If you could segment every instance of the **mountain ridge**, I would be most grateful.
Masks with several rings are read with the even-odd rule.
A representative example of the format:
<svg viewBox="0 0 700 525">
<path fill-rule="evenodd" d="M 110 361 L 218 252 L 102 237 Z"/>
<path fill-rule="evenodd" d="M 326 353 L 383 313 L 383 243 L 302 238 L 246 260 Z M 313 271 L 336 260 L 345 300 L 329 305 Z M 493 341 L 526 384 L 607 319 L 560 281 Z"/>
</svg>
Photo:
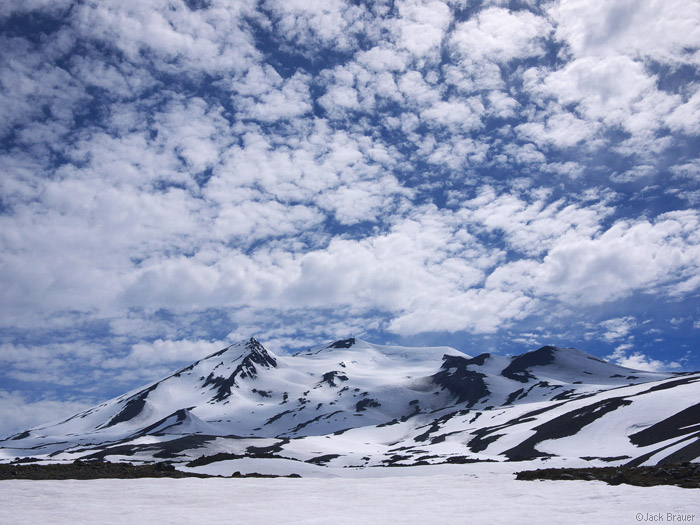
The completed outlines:
<svg viewBox="0 0 700 525">
<path fill-rule="evenodd" d="M 29 456 L 58 461 L 87 457 L 139 458 L 147 462 L 169 458 L 182 464 L 216 453 L 233 454 L 237 460 L 283 459 L 326 468 L 335 466 L 356 467 L 483 461 L 542 460 L 552 458 L 616 458 L 620 461 L 660 461 L 682 450 L 689 457 L 700 439 L 699 414 L 690 401 L 700 395 L 700 374 L 675 374 L 638 371 L 614 365 L 576 349 L 547 346 L 511 357 L 485 353 L 473 357 L 450 347 L 415 348 L 372 344 L 353 337 L 328 343 L 291 355 L 276 355 L 253 337 L 221 349 L 155 382 L 81 412 L 58 423 L 37 426 L 0 441 L 0 461 Z M 568 446 L 591 432 L 600 438 L 605 454 L 591 453 L 591 444 Z"/>
</svg>

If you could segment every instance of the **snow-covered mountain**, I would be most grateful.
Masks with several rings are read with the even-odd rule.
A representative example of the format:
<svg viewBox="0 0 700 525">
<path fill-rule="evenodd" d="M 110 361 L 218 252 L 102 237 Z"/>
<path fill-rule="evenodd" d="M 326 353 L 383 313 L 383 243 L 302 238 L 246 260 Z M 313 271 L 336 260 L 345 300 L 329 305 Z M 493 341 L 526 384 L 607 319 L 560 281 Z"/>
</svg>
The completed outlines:
<svg viewBox="0 0 700 525">
<path fill-rule="evenodd" d="M 559 457 L 635 464 L 693 460 L 700 456 L 700 374 L 663 374 L 637 371 L 610 364 L 581 351 L 548 346 L 512 358 L 484 353 L 473 358 L 449 347 L 419 348 L 375 345 L 356 339 L 341 340 L 292 355 L 276 356 L 253 338 L 219 351 L 159 381 L 52 424 L 36 427 L 0 441 L 0 460 L 26 456 L 55 461 L 91 458 L 137 461 L 172 461 L 184 468 L 234 468 L 245 462 L 276 462 L 295 472 L 307 467 L 354 467 L 517 460 Z"/>
</svg>

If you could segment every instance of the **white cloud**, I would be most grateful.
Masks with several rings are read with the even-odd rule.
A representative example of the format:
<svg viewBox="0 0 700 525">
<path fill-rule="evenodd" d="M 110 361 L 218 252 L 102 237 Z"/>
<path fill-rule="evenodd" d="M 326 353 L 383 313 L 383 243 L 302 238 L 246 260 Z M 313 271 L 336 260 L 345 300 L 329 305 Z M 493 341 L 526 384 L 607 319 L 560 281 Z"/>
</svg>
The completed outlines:
<svg viewBox="0 0 700 525">
<path fill-rule="evenodd" d="M 573 304 L 599 304 L 626 296 L 634 291 L 659 292 L 667 285 L 669 294 L 679 287 L 686 292 L 696 288 L 700 283 L 695 277 L 700 259 L 700 244 L 692 230 L 700 219 L 695 212 L 664 214 L 653 223 L 645 221 L 618 221 L 605 231 L 595 236 L 581 236 L 571 233 L 564 235 L 555 242 L 541 261 L 521 260 L 503 265 L 494 271 L 487 281 L 488 286 L 530 290 L 540 296 L 549 296 Z"/>
<path fill-rule="evenodd" d="M 374 30 L 366 20 L 367 14 L 362 7 L 344 2 L 340 0 L 290 0 L 284 2 L 268 1 L 264 3 L 265 10 L 269 12 L 276 25 L 276 34 L 279 38 L 283 39 L 298 52 L 302 49 L 311 56 L 321 48 L 325 48 L 348 52 L 356 49 L 358 37 Z"/>
<path fill-rule="evenodd" d="M 600 323 L 604 331 L 603 336 L 604 339 L 609 342 L 615 341 L 626 338 L 631 330 L 636 327 L 636 318 L 627 315 L 626 317 L 614 318 Z M 622 345 L 617 348 L 620 349 L 627 349 L 628 346 Z"/>
<path fill-rule="evenodd" d="M 363 337 L 381 326 L 381 320 L 373 315 L 365 316 L 350 308 L 333 308 L 332 314 L 325 310 L 291 309 L 281 316 L 276 311 L 247 308 L 237 309 L 231 317 L 237 328 L 226 337 L 230 341 L 240 341 L 253 336 L 264 342 L 265 346 L 277 354 L 291 353 L 317 345 L 324 341 L 330 341 L 350 337 Z"/>
<path fill-rule="evenodd" d="M 209 105 L 202 98 L 193 97 L 185 100 L 171 100 L 163 110 L 156 114 L 154 127 L 158 133 L 154 146 L 162 146 L 184 159 L 188 171 L 200 172 L 213 166 L 217 161 L 223 146 L 222 139 L 228 133 L 228 124 L 222 116 L 223 108 L 217 105 Z"/>
<path fill-rule="evenodd" d="M 230 74 L 245 71 L 251 60 L 260 56 L 255 48 L 252 36 L 245 28 L 245 17 L 255 18 L 254 1 L 229 2 L 213 1 L 207 9 L 189 10 L 185 3 L 174 3 L 162 0 L 146 4 L 135 1 L 101 0 L 86 2 L 77 9 L 73 18 L 75 29 L 85 36 L 110 46 L 114 46 L 134 63 L 146 61 L 169 72 L 185 69 L 192 74 L 203 71 Z"/>
<path fill-rule="evenodd" d="M 612 181 L 624 183 L 625 182 L 631 182 L 641 178 L 654 176 L 658 171 L 655 166 L 647 164 L 642 164 L 633 167 L 625 172 L 612 174 L 610 177 Z"/>
<path fill-rule="evenodd" d="M 561 148 L 568 148 L 573 147 L 594 136 L 598 129 L 596 124 L 579 118 L 570 113 L 555 109 L 549 114 L 543 114 L 540 119 L 517 125 L 515 130 L 523 139 L 532 141 L 540 145 L 547 146 L 551 145 Z"/>
<path fill-rule="evenodd" d="M 532 194 L 532 202 L 528 202 L 516 194 L 498 194 L 491 187 L 483 187 L 476 198 L 464 203 L 464 209 L 459 212 L 467 222 L 484 229 L 504 232 L 508 246 L 526 254 L 535 255 L 545 252 L 549 253 L 567 237 L 589 238 L 597 234 L 600 228 L 600 221 L 613 213 L 613 209 L 602 202 L 584 207 L 566 203 L 563 199 L 550 202 L 549 192 L 545 191 L 538 195 L 536 191 Z"/>
<path fill-rule="evenodd" d="M 593 121 L 601 121 L 610 126 L 622 126 L 632 133 L 658 128 L 667 114 L 679 103 L 679 97 L 661 92 L 656 88 L 656 78 L 648 73 L 643 63 L 625 55 L 599 57 L 585 57 L 574 60 L 561 69 L 553 72 L 544 79 L 541 89 L 553 95 L 564 105 L 575 103 L 586 117 Z"/>
<path fill-rule="evenodd" d="M 54 343 L 30 345 L 19 345 L 8 343 L 0 344 L 0 361 L 4 366 L 6 376 L 19 381 L 52 386 L 79 386 L 85 393 L 96 388 L 91 383 L 101 377 L 102 373 L 98 369 L 108 353 L 102 344 L 79 342 L 72 343 Z"/>
<path fill-rule="evenodd" d="M 438 51 L 452 18 L 449 8 L 444 2 L 436 1 L 407 0 L 399 3 L 398 8 L 401 19 L 397 22 L 399 33 L 399 46 L 408 50 L 417 58 L 422 58 L 432 54 L 434 59 L 439 59 Z"/>
<path fill-rule="evenodd" d="M 513 143 L 505 145 L 502 149 L 502 156 L 505 157 L 507 155 L 510 161 L 523 165 L 543 165 L 546 161 L 546 156 L 532 143 L 528 143 L 520 145 Z"/>
<path fill-rule="evenodd" d="M 490 91 L 487 95 L 487 99 L 489 103 L 488 108 L 490 114 L 499 118 L 508 118 L 516 116 L 516 111 L 520 105 L 516 100 L 505 93 L 500 91 Z"/>
<path fill-rule="evenodd" d="M 421 116 L 422 119 L 432 121 L 441 125 L 453 128 L 456 130 L 468 130 L 480 127 L 481 122 L 480 115 L 484 112 L 484 108 L 479 99 L 475 97 L 464 101 L 441 101 L 422 111 Z"/>
<path fill-rule="evenodd" d="M 389 330 L 405 335 L 413 335 L 429 331 L 442 331 L 455 332 L 466 330 L 475 333 L 492 333 L 511 326 L 513 322 L 524 318 L 531 314 L 538 305 L 538 301 L 521 293 L 490 289 L 472 289 L 465 292 L 452 293 L 446 297 L 435 294 L 427 294 L 412 301 L 406 312 L 395 317 L 389 325 Z"/>
<path fill-rule="evenodd" d="M 428 209 L 416 217 L 420 221 L 402 221 L 389 233 L 362 240 L 333 239 L 325 249 L 311 251 L 298 257 L 283 251 L 260 251 L 249 257 L 232 250 L 201 252 L 189 258 L 150 260 L 130 275 L 123 299 L 128 304 L 152 309 L 166 303 L 172 309 L 187 308 L 256 306 L 281 308 L 352 307 L 360 311 L 377 308 L 400 311 L 410 302 L 417 303 L 436 294 L 449 298 L 459 290 L 466 290 L 483 279 L 483 270 L 491 265 L 498 253 L 487 254 L 468 233 L 455 231 L 456 222 L 445 222 L 445 217 Z"/>
<path fill-rule="evenodd" d="M 133 345 L 130 353 L 124 360 L 125 364 L 131 365 L 140 364 L 169 363 L 180 361 L 193 362 L 228 346 L 224 341 L 214 341 L 168 340 L 158 339 L 150 343 L 140 343 Z"/>
<path fill-rule="evenodd" d="M 360 108 L 360 104 L 356 90 L 350 86 L 333 86 L 320 98 L 318 102 L 322 106 L 333 116 L 338 116 L 338 110 L 358 109 Z"/>
<path fill-rule="evenodd" d="M 670 171 L 679 178 L 685 178 L 700 181 L 700 159 L 693 159 L 691 160 L 671 167 Z"/>
<path fill-rule="evenodd" d="M 663 65 L 673 69 L 685 64 L 697 64 L 700 59 L 700 31 L 700 6 L 688 0 L 673 0 L 667 3 L 620 0 L 595 4 L 579 0 L 548 3 L 547 10 L 557 39 L 565 46 L 560 55 L 564 63 L 555 69 L 539 66 L 524 73 L 524 88 L 537 102 L 534 115 L 516 128 L 521 136 L 538 144 L 566 148 L 586 146 L 590 150 L 602 147 L 609 138 L 604 138 L 605 131 L 624 130 L 629 136 L 614 147 L 620 154 L 652 162 L 672 146 L 674 140 L 664 132 L 667 127 L 683 133 L 698 134 L 696 98 L 686 85 L 681 90 L 663 89 Z M 639 171 L 629 171 L 616 177 L 616 182 L 630 182 L 639 176 Z"/>
<path fill-rule="evenodd" d="M 14 129 L 19 129 L 23 140 L 29 147 L 45 147 L 49 144 L 60 143 L 73 124 L 73 113 L 77 111 L 86 96 L 83 85 L 64 69 L 52 63 L 51 56 L 44 56 L 28 42 L 22 39 L 13 39 L 3 38 L 3 47 L 8 59 L 0 61 L 0 87 L 3 93 L 3 102 L 0 106 L 0 137 L 6 136 Z M 70 49 L 74 36 L 65 43 L 58 37 L 50 54 L 60 55 Z M 47 122 L 43 118 L 47 113 L 50 117 Z M 20 61 L 9 57 L 22 57 Z"/>
<path fill-rule="evenodd" d="M 284 205 L 276 201 L 246 201 L 234 206 L 222 208 L 213 223 L 211 233 L 212 237 L 223 242 L 229 242 L 234 239 L 238 240 L 239 246 L 244 246 L 249 243 L 270 237 L 286 236 L 307 230 L 315 225 L 320 225 L 325 217 L 316 208 L 300 205 Z"/>
<path fill-rule="evenodd" d="M 692 0 L 639 1 L 633 0 L 613 0 L 606 2 L 589 2 L 585 0 L 567 0 L 548 4 L 548 15 L 556 22 L 556 36 L 566 42 L 576 56 L 622 54 L 647 57 L 660 62 L 700 64 L 700 53 L 698 47 L 700 40 L 700 6 Z"/>
<path fill-rule="evenodd" d="M 335 219 L 342 224 L 349 225 L 364 221 L 376 222 L 392 208 L 393 195 L 402 193 L 401 189 L 396 180 L 390 176 L 386 176 L 376 181 L 364 181 L 348 186 L 342 186 L 335 190 L 324 193 L 317 201 L 322 208 L 332 211 Z"/>
<path fill-rule="evenodd" d="M 406 55 L 398 52 L 390 47 L 380 45 L 363 52 L 359 52 L 356 56 L 356 62 L 376 74 L 380 74 L 388 72 L 399 72 L 405 70 L 406 66 Z"/>
<path fill-rule="evenodd" d="M 544 168 L 546 171 L 556 173 L 561 175 L 565 175 L 573 179 L 579 177 L 583 174 L 584 170 L 584 166 L 576 162 L 569 161 L 567 162 L 558 162 L 550 163 Z"/>
<path fill-rule="evenodd" d="M 441 100 L 441 93 L 427 82 L 419 72 L 411 70 L 401 76 L 398 84 L 401 91 L 409 101 L 421 107 L 429 107 Z"/>
<path fill-rule="evenodd" d="M 455 50 L 466 60 L 477 62 L 484 60 L 492 60 L 498 62 L 507 62 L 513 59 L 536 56 L 544 52 L 543 40 L 550 30 L 549 22 L 545 19 L 527 11 L 521 11 L 513 12 L 503 8 L 493 7 L 482 11 L 475 17 L 465 22 L 458 24 L 451 36 L 451 43 Z"/>
<path fill-rule="evenodd" d="M 666 119 L 666 123 L 674 130 L 694 135 L 700 135 L 700 85 L 695 85 L 694 93 L 682 104 L 675 107 L 670 115 Z"/>
<path fill-rule="evenodd" d="M 256 66 L 249 70 L 243 80 L 232 83 L 232 89 L 241 95 L 234 99 L 239 118 L 246 118 L 266 122 L 299 117 L 311 111 L 311 100 L 309 90 L 311 79 L 310 75 L 299 72 L 284 80 L 271 66 L 264 67 Z"/>
<path fill-rule="evenodd" d="M 489 145 L 482 142 L 465 137 L 457 136 L 448 141 L 443 139 L 439 144 L 432 136 L 424 136 L 421 146 L 427 156 L 426 160 L 430 163 L 439 166 L 446 166 L 454 170 L 462 169 L 473 165 L 477 165 L 485 161 L 489 149 Z"/>
<path fill-rule="evenodd" d="M 22 15 L 28 13 L 36 13 L 51 14 L 62 13 L 69 9 L 72 3 L 71 0 L 28 0 L 21 2 L 8 2 L 0 4 L 0 18 L 6 18 L 13 16 Z"/>
<path fill-rule="evenodd" d="M 0 419 L 2 423 L 0 429 L 0 440 L 13 434 L 44 424 L 66 418 L 95 404 L 95 401 L 88 399 L 75 399 L 59 401 L 51 397 L 36 400 L 32 400 L 20 391 L 14 391 L 0 390 Z"/>
<path fill-rule="evenodd" d="M 614 353 L 605 358 L 617 364 L 635 370 L 657 372 L 671 371 L 680 369 L 680 364 L 676 362 L 667 362 L 652 358 L 638 351 L 630 353 L 625 352 L 630 348 L 624 345 L 617 348 Z"/>
<path fill-rule="evenodd" d="M 682 324 L 687 320 L 686 318 L 678 317 L 674 317 L 669 320 L 669 322 L 673 328 L 677 330 L 679 329 L 681 324 Z"/>
</svg>

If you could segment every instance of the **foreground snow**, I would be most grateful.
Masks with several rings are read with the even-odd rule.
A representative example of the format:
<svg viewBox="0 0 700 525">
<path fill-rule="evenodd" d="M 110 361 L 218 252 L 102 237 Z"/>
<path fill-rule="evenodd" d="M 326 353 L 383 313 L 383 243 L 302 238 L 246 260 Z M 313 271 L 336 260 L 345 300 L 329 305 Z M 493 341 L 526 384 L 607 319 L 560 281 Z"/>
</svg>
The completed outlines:
<svg viewBox="0 0 700 525">
<path fill-rule="evenodd" d="M 390 469 L 391 477 L 271 479 L 163 479 L 68 481 L 0 481 L 0 524 L 39 523 L 205 523 L 209 522 L 264 523 L 498 523 L 640 523 L 661 513 L 664 522 L 671 521 L 669 515 L 693 516 L 692 522 L 700 521 L 699 491 L 672 487 L 655 487 L 609 486 L 601 482 L 567 481 L 518 481 L 500 465 L 479 467 L 459 466 L 445 470 L 410 468 Z"/>
</svg>

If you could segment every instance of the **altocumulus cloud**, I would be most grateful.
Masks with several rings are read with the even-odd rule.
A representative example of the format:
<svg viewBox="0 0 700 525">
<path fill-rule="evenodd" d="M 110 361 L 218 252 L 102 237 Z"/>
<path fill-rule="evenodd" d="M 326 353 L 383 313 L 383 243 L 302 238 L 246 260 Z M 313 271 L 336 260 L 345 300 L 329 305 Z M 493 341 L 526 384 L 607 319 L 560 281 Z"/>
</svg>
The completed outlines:
<svg viewBox="0 0 700 525">
<path fill-rule="evenodd" d="M 697 343 L 700 322 L 700 5 L 692 0 L 587 2 L 582 0 L 513 1 L 409 0 L 396 2 L 196 0 L 35 1 L 0 5 L 0 363 L 0 405 L 6 433 L 123 391 L 252 334 L 280 353 L 346 335 L 407 344 L 451 344 L 467 352 L 519 353 L 547 343 L 575 346 L 626 365 L 652 369 L 700 368 Z"/>
</svg>

